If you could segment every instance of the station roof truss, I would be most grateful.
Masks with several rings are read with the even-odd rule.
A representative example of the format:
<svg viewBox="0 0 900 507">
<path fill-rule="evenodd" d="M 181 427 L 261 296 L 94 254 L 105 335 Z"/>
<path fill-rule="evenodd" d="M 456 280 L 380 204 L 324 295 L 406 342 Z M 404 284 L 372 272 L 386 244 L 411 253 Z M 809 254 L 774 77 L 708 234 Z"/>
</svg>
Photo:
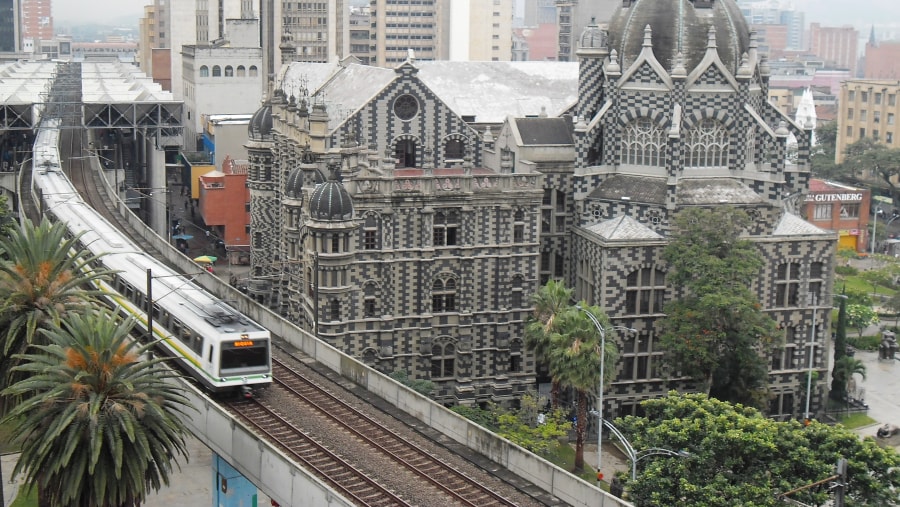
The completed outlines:
<svg viewBox="0 0 900 507">
<path fill-rule="evenodd" d="M 158 139 L 179 137 L 182 133 L 183 102 L 174 100 L 173 95 L 132 65 L 120 62 L 90 62 L 78 63 L 42 61 L 0 64 L 0 130 L 34 130 L 43 116 L 51 111 L 54 117 L 67 117 L 77 121 L 62 122 L 77 128 L 134 129 L 145 131 L 146 135 Z"/>
</svg>

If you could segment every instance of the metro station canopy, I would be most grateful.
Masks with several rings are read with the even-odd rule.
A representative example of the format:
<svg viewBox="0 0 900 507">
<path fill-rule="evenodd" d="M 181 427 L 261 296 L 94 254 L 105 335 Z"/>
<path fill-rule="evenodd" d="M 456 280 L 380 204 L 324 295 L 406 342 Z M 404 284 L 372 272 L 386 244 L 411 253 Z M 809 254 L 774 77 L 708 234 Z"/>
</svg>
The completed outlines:
<svg viewBox="0 0 900 507">
<path fill-rule="evenodd" d="M 118 128 L 155 130 L 148 136 L 172 137 L 181 135 L 183 102 L 174 100 L 172 93 L 165 91 L 135 66 L 119 62 L 86 62 L 21 61 L 0 64 L 0 130 L 30 130 L 35 128 L 48 104 L 51 86 L 71 87 L 71 93 L 62 94 L 73 99 L 69 103 L 53 104 L 81 117 L 80 125 L 89 128 Z"/>
</svg>

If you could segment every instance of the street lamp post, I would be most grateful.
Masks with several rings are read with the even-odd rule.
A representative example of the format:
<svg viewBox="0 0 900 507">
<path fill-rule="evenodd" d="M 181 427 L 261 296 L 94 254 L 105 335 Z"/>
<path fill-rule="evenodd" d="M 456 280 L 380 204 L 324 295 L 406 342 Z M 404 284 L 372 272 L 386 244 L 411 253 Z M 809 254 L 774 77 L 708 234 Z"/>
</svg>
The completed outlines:
<svg viewBox="0 0 900 507">
<path fill-rule="evenodd" d="M 814 354 L 815 340 L 817 321 L 817 316 L 818 300 L 815 294 L 810 294 L 810 303 L 813 307 L 812 324 L 810 332 L 809 351 L 805 407 L 804 418 L 804 423 L 808 424 L 810 419 L 811 386 L 814 361 Z M 846 295 L 831 294 L 832 297 L 843 299 L 847 299 Z"/>
<path fill-rule="evenodd" d="M 636 478 L 636 464 L 643 459 L 653 455 L 661 455 L 686 458 L 691 457 L 691 453 L 683 450 L 679 451 L 656 447 L 644 449 L 636 451 L 632 445 L 618 429 L 612 423 L 601 419 L 603 425 L 604 423 L 619 440 L 624 448 L 625 452 L 628 456 L 632 466 L 631 475 L 632 483 Z"/>
<path fill-rule="evenodd" d="M 871 244 L 871 250 L 870 254 L 874 256 L 875 250 L 876 233 L 877 225 L 877 219 L 881 209 L 880 207 L 876 207 L 873 224 Z"/>
<path fill-rule="evenodd" d="M 598 427 L 597 452 L 598 453 L 597 470 L 597 482 L 602 481 L 602 475 L 601 469 L 602 461 L 602 438 L 603 420 L 602 416 L 603 402 L 603 387 L 605 376 L 605 330 L 597 318 L 585 308 L 576 304 L 576 308 L 586 314 L 597 329 L 601 339 L 600 348 L 600 378 L 598 390 L 598 399 L 597 408 L 599 420 Z M 635 332 L 635 329 L 622 326 L 613 326 L 608 329 L 617 329 Z"/>
</svg>

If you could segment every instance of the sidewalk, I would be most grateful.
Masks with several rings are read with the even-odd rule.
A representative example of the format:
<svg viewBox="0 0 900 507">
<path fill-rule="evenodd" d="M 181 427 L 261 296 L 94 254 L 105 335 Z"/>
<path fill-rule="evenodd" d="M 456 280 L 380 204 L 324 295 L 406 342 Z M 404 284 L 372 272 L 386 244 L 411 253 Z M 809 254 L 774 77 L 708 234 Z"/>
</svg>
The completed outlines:
<svg viewBox="0 0 900 507">
<path fill-rule="evenodd" d="M 171 204 L 172 208 L 170 220 L 178 220 L 182 228 L 181 233 L 193 236 L 187 240 L 188 250 L 184 254 L 192 259 L 204 255 L 209 255 L 217 257 L 217 261 L 213 266 L 213 273 L 227 283 L 230 283 L 232 273 L 240 286 L 247 278 L 250 271 L 250 265 L 230 265 L 220 249 L 215 247 L 215 242 L 219 239 L 214 235 L 208 235 L 209 229 L 203 221 L 196 207 L 192 205 L 190 197 L 185 195 L 181 195 L 181 186 L 177 184 L 170 184 Z M 177 247 L 175 240 L 170 243 Z M 198 266 L 205 267 L 205 265 L 198 264 Z"/>
</svg>

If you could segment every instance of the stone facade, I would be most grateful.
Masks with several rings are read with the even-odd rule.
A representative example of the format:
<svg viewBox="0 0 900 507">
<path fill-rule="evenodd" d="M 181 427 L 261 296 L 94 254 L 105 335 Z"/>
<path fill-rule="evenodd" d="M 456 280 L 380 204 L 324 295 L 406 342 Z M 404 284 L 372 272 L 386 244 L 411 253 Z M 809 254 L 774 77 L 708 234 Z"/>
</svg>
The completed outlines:
<svg viewBox="0 0 900 507">
<path fill-rule="evenodd" d="M 512 93 L 489 75 L 484 62 L 453 63 L 452 74 L 437 75 L 438 62 L 431 62 L 426 81 L 412 59 L 394 69 L 290 67 L 269 102 L 273 127 L 270 137 L 250 134 L 251 175 L 254 294 L 331 344 L 385 372 L 400 370 L 435 383 L 434 398 L 445 404 L 507 403 L 535 384 L 536 364 L 522 344 L 530 297 L 549 278 L 562 279 L 576 290 L 576 297 L 603 308 L 615 323 L 638 330 L 631 336 L 611 334 L 622 354 L 603 412 L 611 416 L 638 413 L 638 402 L 674 389 L 690 391 L 699 387 L 661 372 L 663 352 L 657 344 L 663 305 L 677 296 L 666 282 L 667 267 L 661 257 L 675 212 L 686 207 L 737 206 L 754 220 L 745 235 L 757 244 L 767 263 L 753 289 L 785 335 L 775 346 L 759 345 L 771 367 L 771 416 L 781 418 L 798 417 L 806 400 L 805 377 L 810 359 L 819 376 L 810 402 L 814 413 L 820 409 L 827 384 L 828 335 L 836 236 L 799 218 L 798 204 L 809 183 L 810 133 L 767 103 L 769 69 L 733 0 L 623 1 L 606 30 L 590 25 L 578 43 L 577 82 L 560 81 L 529 94 L 523 83 L 539 83 L 537 76 L 509 78 L 519 104 L 540 104 L 542 112 L 510 109 L 507 116 L 493 113 Z M 457 95 L 446 83 L 462 72 L 470 83 L 489 83 L 496 86 Z M 561 108 L 547 89 L 574 89 L 578 99 Z M 799 141 L 796 163 L 786 163 L 786 144 L 791 134 Z M 693 23 L 690 32 L 677 28 L 680 15 Z M 477 103 L 477 114 L 460 111 L 467 103 Z"/>
</svg>

